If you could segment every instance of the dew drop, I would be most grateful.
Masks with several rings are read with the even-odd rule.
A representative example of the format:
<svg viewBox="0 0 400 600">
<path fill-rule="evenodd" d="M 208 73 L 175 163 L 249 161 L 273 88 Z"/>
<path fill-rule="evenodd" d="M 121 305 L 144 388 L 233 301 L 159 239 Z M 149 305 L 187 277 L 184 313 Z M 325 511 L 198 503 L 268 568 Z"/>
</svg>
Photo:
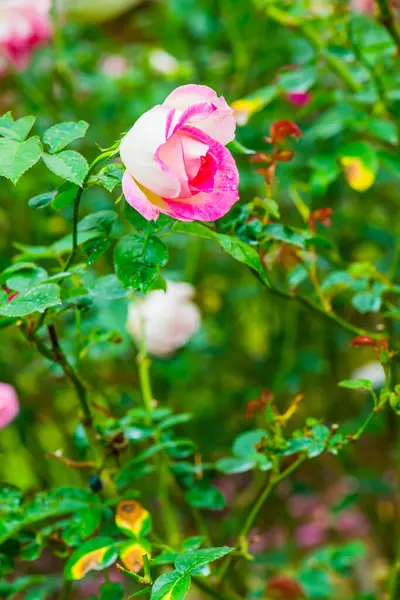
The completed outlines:
<svg viewBox="0 0 400 600">
<path fill-rule="evenodd" d="M 237 191 L 238 187 L 236 184 L 232 184 L 231 186 L 231 190 L 233 191 Z"/>
<path fill-rule="evenodd" d="M 234 178 L 234 174 L 233 171 L 228 170 L 226 173 L 227 178 L 231 180 Z"/>
</svg>

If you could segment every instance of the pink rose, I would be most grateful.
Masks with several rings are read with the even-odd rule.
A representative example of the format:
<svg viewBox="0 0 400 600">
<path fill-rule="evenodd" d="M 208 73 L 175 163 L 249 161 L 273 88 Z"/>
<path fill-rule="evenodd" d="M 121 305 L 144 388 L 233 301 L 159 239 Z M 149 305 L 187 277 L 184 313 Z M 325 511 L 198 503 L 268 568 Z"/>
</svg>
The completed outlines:
<svg viewBox="0 0 400 600">
<path fill-rule="evenodd" d="M 4 383 L 0 383 L 0 429 L 4 428 L 11 422 L 12 422 L 17 415 L 19 411 L 19 405 L 15 389 L 11 385 Z"/>
<path fill-rule="evenodd" d="M 1 0 L 0 5 L 0 53 L 19 70 L 24 69 L 27 65 L 31 55 L 35 48 L 48 40 L 51 34 L 50 16 L 51 0 Z"/>
<path fill-rule="evenodd" d="M 233 112 L 223 97 L 218 97 L 210 87 L 195 85 L 185 85 L 174 90 L 161 105 L 156 106 L 141 116 L 122 140 L 120 148 L 121 159 L 126 168 L 122 183 L 126 201 L 148 220 L 156 220 L 161 212 L 183 221 L 213 221 L 225 215 L 238 199 L 238 172 L 233 157 L 224 145 L 233 140 L 236 124 Z"/>
<path fill-rule="evenodd" d="M 311 94 L 308 92 L 302 91 L 299 91 L 295 92 L 291 92 L 286 95 L 287 98 L 290 103 L 300 107 L 305 105 L 309 103 L 311 99 Z"/>
</svg>

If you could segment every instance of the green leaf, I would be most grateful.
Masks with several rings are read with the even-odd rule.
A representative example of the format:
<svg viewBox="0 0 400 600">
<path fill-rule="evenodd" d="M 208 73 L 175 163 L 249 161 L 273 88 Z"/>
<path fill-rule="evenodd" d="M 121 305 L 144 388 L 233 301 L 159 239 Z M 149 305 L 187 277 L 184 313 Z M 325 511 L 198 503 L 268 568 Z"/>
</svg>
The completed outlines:
<svg viewBox="0 0 400 600">
<path fill-rule="evenodd" d="M 102 517 L 101 509 L 93 506 L 79 510 L 75 513 L 62 534 L 62 538 L 67 545 L 72 546 L 79 546 L 81 542 L 94 533 L 101 523 Z"/>
<path fill-rule="evenodd" d="M 99 237 L 88 241 L 84 243 L 82 249 L 87 255 L 87 261 L 88 265 L 92 265 L 109 249 L 112 243 L 110 239 L 103 237 Z"/>
<path fill-rule="evenodd" d="M 322 281 L 321 286 L 321 290 L 326 291 L 340 291 L 349 288 L 353 284 L 354 280 L 352 276 L 346 271 L 342 271 L 338 270 L 331 273 Z"/>
<path fill-rule="evenodd" d="M 353 379 L 355 380 L 343 380 L 338 384 L 339 386 L 344 388 L 357 390 L 360 389 L 368 390 L 372 390 L 372 383 L 370 380 L 362 379 L 357 379 L 359 380 Z"/>
<path fill-rule="evenodd" d="M 197 550 L 205 541 L 205 540 L 204 536 L 192 536 L 183 541 L 182 546 L 182 550 L 185 551 L 190 551 Z"/>
<path fill-rule="evenodd" d="M 52 191 L 50 192 L 44 193 L 36 196 L 32 198 L 28 201 L 28 206 L 35 209 L 41 209 L 51 204 L 57 194 L 57 191 Z"/>
<path fill-rule="evenodd" d="M 264 229 L 264 233 L 269 237 L 274 240 L 278 240 L 301 248 L 305 248 L 305 242 L 302 236 L 290 228 L 283 225 L 279 223 L 273 223 L 265 226 Z"/>
<path fill-rule="evenodd" d="M 42 154 L 42 149 L 39 137 L 35 136 L 24 142 L 20 142 L 9 139 L 0 139 L 0 175 L 10 179 L 15 185 L 23 174 L 35 164 L 38 162 Z"/>
<path fill-rule="evenodd" d="M 183 573 L 190 573 L 214 561 L 222 558 L 234 550 L 233 548 L 227 547 L 215 547 L 211 548 L 200 549 L 180 554 L 175 561 L 175 566 L 177 570 Z"/>
<path fill-rule="evenodd" d="M 115 248 L 114 255 L 114 263 L 116 274 L 123 287 L 133 289 L 138 289 L 145 293 L 149 289 L 158 276 L 160 269 L 167 263 L 168 257 L 168 252 L 165 246 L 157 237 L 153 236 L 145 237 L 140 235 L 132 234 L 120 239 Z"/>
<path fill-rule="evenodd" d="M 243 433 L 238 436 L 234 441 L 232 449 L 234 454 L 238 457 L 248 459 L 257 459 L 259 455 L 256 450 L 256 445 L 260 443 L 264 439 L 269 439 L 269 434 L 264 430 L 261 429 L 257 430 L 251 430 Z"/>
<path fill-rule="evenodd" d="M 119 583 L 115 583 L 107 581 L 101 586 L 99 591 L 100 595 L 99 600 L 123 600 L 124 596 L 124 590 L 123 586 Z"/>
<path fill-rule="evenodd" d="M 174 571 L 162 575 L 156 580 L 152 588 L 150 600 L 183 600 L 186 596 L 190 588 L 191 582 L 190 576 L 186 573 L 181 573 L 178 571 Z"/>
<path fill-rule="evenodd" d="M 291 70 L 283 71 L 279 76 L 278 81 L 279 87 L 283 89 L 286 92 L 304 92 L 311 88 L 315 84 L 316 78 L 316 68 L 313 66 L 304 66 Z"/>
<path fill-rule="evenodd" d="M 126 289 L 122 288 L 116 276 L 111 274 L 112 275 L 107 275 L 96 280 L 94 287 L 90 291 L 90 295 L 102 299 L 113 300 L 121 298 L 126 297 L 129 292 Z"/>
<path fill-rule="evenodd" d="M 211 510 L 222 510 L 225 506 L 225 499 L 220 490 L 204 483 L 198 483 L 187 492 L 186 491 L 185 497 L 190 506 L 200 509 Z"/>
<path fill-rule="evenodd" d="M 239 142 L 235 139 L 234 140 L 228 143 L 226 147 L 232 153 L 240 154 L 249 155 L 255 154 L 255 150 L 250 149 L 246 147 Z"/>
<path fill-rule="evenodd" d="M 97 174 L 90 177 L 89 181 L 89 185 L 96 185 L 104 188 L 111 193 L 116 187 L 121 185 L 122 178 L 124 169 L 122 164 L 109 164 L 104 167 Z"/>
<path fill-rule="evenodd" d="M 371 292 L 361 292 L 352 297 L 352 304 L 358 311 L 362 313 L 373 312 L 377 312 L 380 310 L 382 303 L 382 298 L 375 293 Z"/>
<path fill-rule="evenodd" d="M 214 240 L 229 254 L 236 260 L 246 265 L 256 272 L 264 284 L 270 287 L 269 281 L 261 263 L 260 257 L 253 247 L 238 239 L 224 234 L 220 234 L 210 229 L 199 223 L 192 223 L 176 222 L 173 227 L 174 231 L 200 237 L 206 239 Z"/>
<path fill-rule="evenodd" d="M 81 121 L 77 122 L 66 122 L 55 125 L 46 130 L 43 137 L 43 141 L 49 146 L 51 155 L 57 153 L 73 141 L 79 138 L 84 137 L 89 126 L 85 121 Z"/>
<path fill-rule="evenodd" d="M 112 539 L 104 537 L 98 537 L 90 540 L 82 544 L 71 556 L 67 562 L 65 568 L 64 575 L 67 580 L 78 580 L 83 578 L 90 570 L 102 570 L 114 563 L 118 556 L 117 550 Z"/>
<path fill-rule="evenodd" d="M 66 182 L 59 187 L 57 194 L 51 206 L 56 210 L 61 210 L 73 203 L 77 195 L 79 188 L 80 187 L 76 185 L 71 183 Z"/>
<path fill-rule="evenodd" d="M 61 304 L 60 295 L 60 290 L 59 286 L 53 283 L 46 283 L 18 294 L 10 303 L 0 305 L 0 314 L 9 317 L 19 317 L 34 313 L 35 312 L 43 312 L 48 308 Z"/>
<path fill-rule="evenodd" d="M 27 116 L 22 118 L 15 121 L 10 120 L 8 123 L 4 121 L 0 121 L 0 135 L 1 135 L 7 138 L 14 139 L 20 141 L 24 141 L 32 128 L 34 123 L 36 119 L 34 116 Z"/>
<path fill-rule="evenodd" d="M 236 457 L 228 457 L 217 460 L 216 464 L 216 468 L 221 472 L 227 474 L 234 474 L 246 472 L 250 470 L 255 466 L 255 462 L 251 459 Z"/>
<path fill-rule="evenodd" d="M 0 490 L 0 513 L 6 514 L 15 513 L 19 512 L 22 500 L 22 495 L 21 491 L 17 488 L 11 485 L 1 485 Z"/>
<path fill-rule="evenodd" d="M 76 184 L 81 187 L 82 186 L 89 169 L 86 159 L 80 154 L 78 152 L 67 150 L 55 155 L 43 154 L 43 159 L 46 165 L 53 173 L 66 180 Z"/>
<path fill-rule="evenodd" d="M 3 272 L 0 279 L 13 291 L 24 292 L 30 288 L 31 288 L 46 280 L 48 277 L 47 271 L 33 263 L 18 263 L 10 267 Z"/>
<path fill-rule="evenodd" d="M 78 231 L 90 231 L 95 230 L 99 232 L 104 234 L 109 235 L 111 231 L 113 226 L 118 219 L 118 215 L 115 211 L 109 210 L 104 210 L 94 213 L 90 214 L 83 218 L 78 224 Z"/>
<path fill-rule="evenodd" d="M 381 24 L 374 19 L 360 14 L 351 16 L 350 27 L 349 26 L 352 43 L 357 47 L 363 58 L 363 60 L 373 66 L 379 63 L 383 63 L 395 55 L 396 49 L 396 43 L 384 25 Z"/>
</svg>

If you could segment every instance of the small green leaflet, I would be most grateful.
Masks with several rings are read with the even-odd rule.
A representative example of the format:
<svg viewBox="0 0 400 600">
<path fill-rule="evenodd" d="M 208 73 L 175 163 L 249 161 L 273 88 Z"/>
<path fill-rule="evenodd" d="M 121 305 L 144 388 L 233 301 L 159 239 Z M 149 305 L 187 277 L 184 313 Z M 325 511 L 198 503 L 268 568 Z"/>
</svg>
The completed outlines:
<svg viewBox="0 0 400 600">
<path fill-rule="evenodd" d="M 43 154 L 43 159 L 46 165 L 49 169 L 51 171 L 62 178 L 76 184 L 81 187 L 82 186 L 89 169 L 87 161 L 82 155 L 74 151 L 68 150 L 59 153 L 58 155 Z"/>
<path fill-rule="evenodd" d="M 0 138 L 0 175 L 11 180 L 15 185 L 23 174 L 35 164 L 38 162 L 42 154 L 42 149 L 39 137 L 35 136 L 24 142 L 20 142 L 12 139 Z"/>
<path fill-rule="evenodd" d="M 182 573 L 178 571 L 174 571 L 160 576 L 155 582 L 152 588 L 150 600 L 183 600 L 186 596 L 190 588 L 191 582 L 190 576 L 186 573 Z"/>
<path fill-rule="evenodd" d="M 0 305 L 0 314 L 9 317 L 20 317 L 37 312 L 44 312 L 45 309 L 61 304 L 60 295 L 60 290 L 59 286 L 53 283 L 46 283 L 30 289 L 23 293 L 19 293 L 12 301 L 5 304 Z"/>
<path fill-rule="evenodd" d="M 191 573 L 199 568 L 203 567 L 209 563 L 222 558 L 234 550 L 233 548 L 227 547 L 217 547 L 211 548 L 200 549 L 184 553 L 178 556 L 175 561 L 175 568 L 182 573 Z"/>
<path fill-rule="evenodd" d="M 144 237 L 136 234 L 131 234 L 120 239 L 115 248 L 114 255 L 114 263 L 116 275 L 124 288 L 139 289 L 145 293 L 151 286 L 158 276 L 160 268 L 166 264 L 168 259 L 168 251 L 162 242 L 155 236 Z"/>
<path fill-rule="evenodd" d="M 66 122 L 55 125 L 51 127 L 44 133 L 43 140 L 49 147 L 50 154 L 54 154 L 59 152 L 74 140 L 84 137 L 89 126 L 85 121 L 76 122 Z"/>
</svg>

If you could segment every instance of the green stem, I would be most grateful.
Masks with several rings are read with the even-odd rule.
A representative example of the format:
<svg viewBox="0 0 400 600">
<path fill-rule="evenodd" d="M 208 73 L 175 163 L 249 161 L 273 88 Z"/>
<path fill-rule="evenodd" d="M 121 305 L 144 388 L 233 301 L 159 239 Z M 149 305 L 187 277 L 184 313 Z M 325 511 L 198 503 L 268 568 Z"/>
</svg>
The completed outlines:
<svg viewBox="0 0 400 600">
<path fill-rule="evenodd" d="M 377 6 L 379 7 L 380 17 L 381 22 L 386 28 L 392 36 L 395 41 L 398 48 L 400 51 L 400 36 L 396 26 L 391 0 L 376 0 Z"/>
<path fill-rule="evenodd" d="M 400 592 L 400 536 L 397 545 L 396 554 L 394 563 L 392 567 L 389 584 L 389 600 L 398 600 Z"/>
<path fill-rule="evenodd" d="M 116 151 L 117 150 L 113 149 L 102 153 L 92 162 L 84 179 L 82 185 L 79 189 L 74 200 L 72 226 L 72 251 L 64 266 L 63 271 L 64 272 L 68 271 L 74 260 L 78 249 L 78 231 L 79 211 L 81 198 L 90 177 L 94 169 L 102 162 L 109 159 L 115 155 Z"/>
<path fill-rule="evenodd" d="M 60 595 L 59 600 L 68 600 L 70 596 L 70 594 L 72 590 L 72 581 L 68 580 L 64 580 L 60 591 Z"/>
<path fill-rule="evenodd" d="M 168 455 L 164 450 L 160 457 L 158 466 L 159 480 L 159 499 L 162 506 L 166 533 L 169 544 L 173 547 L 179 545 L 180 540 L 176 517 L 171 505 L 168 486 L 169 472 Z M 140 384 L 143 402 L 147 415 L 148 425 L 153 428 L 153 436 L 155 443 L 160 444 L 161 442 L 159 433 L 157 429 L 153 427 L 151 415 L 153 398 L 150 375 L 150 361 L 147 355 L 144 335 L 143 335 L 139 354 L 137 358 Z"/>
<path fill-rule="evenodd" d="M 295 461 L 284 471 L 276 475 L 272 473 L 264 490 L 260 494 L 247 517 L 237 537 L 236 546 L 240 544 L 243 539 L 246 538 L 258 516 L 260 511 L 271 493 L 280 482 L 300 467 L 307 460 L 307 455 L 301 456 Z M 231 555 L 229 555 L 221 568 L 219 575 L 219 581 L 221 582 L 229 568 L 233 559 Z"/>
</svg>

